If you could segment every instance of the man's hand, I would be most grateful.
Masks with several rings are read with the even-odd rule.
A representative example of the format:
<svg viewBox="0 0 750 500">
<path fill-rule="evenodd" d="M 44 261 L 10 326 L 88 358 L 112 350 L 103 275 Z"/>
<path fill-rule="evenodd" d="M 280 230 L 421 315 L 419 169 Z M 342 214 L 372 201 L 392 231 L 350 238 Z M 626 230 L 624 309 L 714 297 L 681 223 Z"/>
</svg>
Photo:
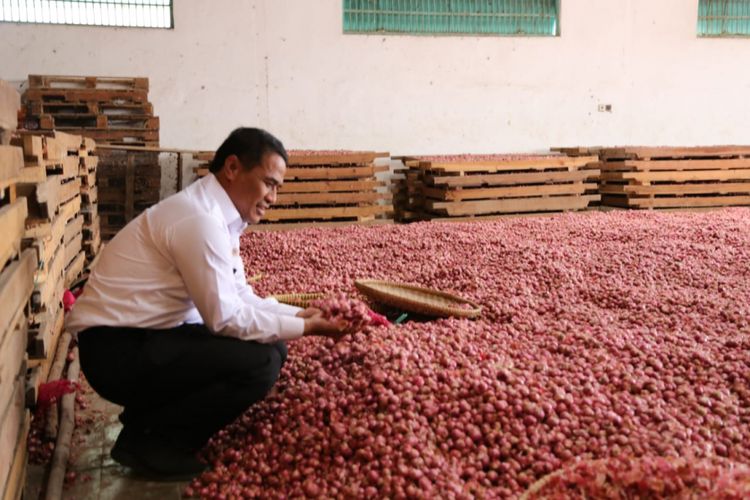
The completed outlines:
<svg viewBox="0 0 750 500">
<path fill-rule="evenodd" d="M 319 315 L 314 315 L 305 319 L 303 335 L 321 336 L 331 338 L 337 341 L 346 334 L 343 324 L 330 321 L 323 318 Z"/>
<path fill-rule="evenodd" d="M 314 317 L 318 317 L 322 316 L 322 312 L 319 308 L 309 307 L 297 313 L 296 316 L 305 319 Z"/>
</svg>

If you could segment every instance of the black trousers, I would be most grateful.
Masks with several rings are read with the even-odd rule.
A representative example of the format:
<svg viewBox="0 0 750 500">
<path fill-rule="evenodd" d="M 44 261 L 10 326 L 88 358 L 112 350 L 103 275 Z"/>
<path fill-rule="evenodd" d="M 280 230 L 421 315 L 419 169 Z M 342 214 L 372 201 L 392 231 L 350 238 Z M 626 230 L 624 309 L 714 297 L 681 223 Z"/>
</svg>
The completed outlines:
<svg viewBox="0 0 750 500">
<path fill-rule="evenodd" d="M 93 389 L 104 398 L 125 408 L 122 418 L 126 426 L 157 433 L 192 449 L 198 449 L 216 432 L 239 416 L 251 405 L 265 396 L 275 383 L 287 355 L 285 343 L 264 344 L 214 335 L 203 325 L 183 325 L 173 329 L 162 330 L 110 327 L 93 327 L 78 334 L 81 368 Z"/>
</svg>

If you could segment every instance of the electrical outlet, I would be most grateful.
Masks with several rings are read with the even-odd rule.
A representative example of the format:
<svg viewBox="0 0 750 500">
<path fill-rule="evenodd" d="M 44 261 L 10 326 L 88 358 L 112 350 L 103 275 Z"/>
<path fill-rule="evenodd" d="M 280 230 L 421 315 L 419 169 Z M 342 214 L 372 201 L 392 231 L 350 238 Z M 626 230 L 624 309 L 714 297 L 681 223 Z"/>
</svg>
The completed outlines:
<svg viewBox="0 0 750 500">
<path fill-rule="evenodd" d="M 598 107 L 598 111 L 601 112 L 607 112 L 611 113 L 612 111 L 612 105 L 610 104 L 599 104 Z"/>
</svg>

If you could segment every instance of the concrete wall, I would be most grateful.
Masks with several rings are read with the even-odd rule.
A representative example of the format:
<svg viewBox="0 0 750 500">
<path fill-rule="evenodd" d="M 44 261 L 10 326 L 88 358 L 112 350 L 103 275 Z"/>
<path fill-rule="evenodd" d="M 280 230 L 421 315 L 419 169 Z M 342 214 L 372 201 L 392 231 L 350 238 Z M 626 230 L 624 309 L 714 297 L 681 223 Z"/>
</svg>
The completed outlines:
<svg viewBox="0 0 750 500">
<path fill-rule="evenodd" d="M 215 148 L 231 128 L 243 124 L 264 126 L 281 137 L 290 148 L 384 149 L 395 154 L 536 151 L 559 145 L 671 144 L 678 145 L 750 143 L 746 122 L 750 113 L 750 68 L 750 39 L 697 39 L 696 33 L 697 0 L 562 0 L 560 38 L 368 36 L 342 34 L 341 0 L 175 0 L 175 30 L 149 30 L 0 24 L 0 77 L 20 84 L 28 73 L 148 76 L 151 80 L 151 99 L 161 120 L 162 145 L 204 149 Z M 612 104 L 612 113 L 597 112 L 598 104 Z"/>
</svg>

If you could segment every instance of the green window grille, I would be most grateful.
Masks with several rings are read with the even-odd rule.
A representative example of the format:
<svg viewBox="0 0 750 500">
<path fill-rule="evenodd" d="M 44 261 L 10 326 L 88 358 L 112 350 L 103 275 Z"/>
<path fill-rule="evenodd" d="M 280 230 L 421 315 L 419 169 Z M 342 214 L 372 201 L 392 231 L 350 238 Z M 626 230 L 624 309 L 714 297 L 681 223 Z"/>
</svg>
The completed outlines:
<svg viewBox="0 0 750 500">
<path fill-rule="evenodd" d="M 743 36 L 750 36 L 750 0 L 699 0 L 698 25 L 698 35 L 704 37 L 720 37 Z"/>
<path fill-rule="evenodd" d="M 120 27 L 160 28 L 173 28 L 173 0 L 0 0 L 0 22 L 76 25 Z"/>
<path fill-rule="evenodd" d="M 428 35 L 437 34 L 460 35 L 558 36 L 558 0 L 343 0 L 343 25 L 345 33 L 383 33 Z"/>
</svg>

